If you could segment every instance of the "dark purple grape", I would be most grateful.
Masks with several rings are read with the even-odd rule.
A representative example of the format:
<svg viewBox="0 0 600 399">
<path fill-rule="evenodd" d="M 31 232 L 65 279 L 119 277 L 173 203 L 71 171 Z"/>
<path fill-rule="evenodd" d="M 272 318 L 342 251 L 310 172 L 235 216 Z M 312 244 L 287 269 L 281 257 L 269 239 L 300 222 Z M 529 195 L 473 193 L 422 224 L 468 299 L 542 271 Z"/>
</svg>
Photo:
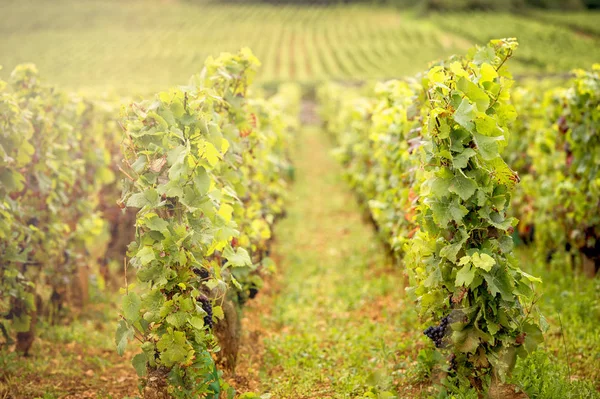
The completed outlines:
<svg viewBox="0 0 600 399">
<path fill-rule="evenodd" d="M 442 348 L 444 345 L 444 339 L 447 333 L 447 329 L 449 321 L 449 317 L 447 316 L 443 318 L 438 326 L 430 326 L 424 331 L 424 335 L 425 335 L 432 340 L 437 348 Z"/>
<path fill-rule="evenodd" d="M 193 272 L 197 275 L 202 279 L 208 279 L 210 275 L 208 270 L 203 268 L 195 268 L 194 267 Z"/>
<path fill-rule="evenodd" d="M 204 322 L 205 326 L 207 326 L 212 329 L 213 325 L 213 312 L 212 305 L 210 301 L 206 296 L 202 295 L 201 295 L 196 298 L 196 299 L 201 305 L 202 309 L 206 312 L 206 316 L 204 318 Z"/>
</svg>

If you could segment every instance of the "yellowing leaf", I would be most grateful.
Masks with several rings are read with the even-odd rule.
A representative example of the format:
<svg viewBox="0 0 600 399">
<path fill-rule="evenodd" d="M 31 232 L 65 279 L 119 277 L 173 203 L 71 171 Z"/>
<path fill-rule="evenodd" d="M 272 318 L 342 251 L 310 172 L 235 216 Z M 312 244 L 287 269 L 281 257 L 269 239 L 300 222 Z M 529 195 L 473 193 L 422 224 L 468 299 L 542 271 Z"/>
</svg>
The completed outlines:
<svg viewBox="0 0 600 399">
<path fill-rule="evenodd" d="M 219 153 L 213 144 L 209 142 L 205 142 L 203 150 L 201 156 L 208 161 L 211 166 L 215 166 L 220 158 L 220 154 Z"/>
<path fill-rule="evenodd" d="M 217 214 L 220 216 L 228 223 L 231 221 L 234 208 L 228 204 L 222 204 Z"/>
<path fill-rule="evenodd" d="M 487 63 L 483 63 L 485 64 L 482 64 L 480 74 L 481 74 L 480 81 L 481 82 L 493 81 L 497 76 L 498 78 L 498 74 L 494 67 Z"/>
<path fill-rule="evenodd" d="M 471 258 L 471 261 L 473 265 L 484 270 L 489 272 L 491 269 L 496 263 L 496 261 L 490 256 L 486 254 L 474 253 Z"/>
<path fill-rule="evenodd" d="M 221 150 L 222 154 L 225 154 L 228 150 L 230 148 L 230 144 L 228 140 L 224 139 L 222 139 L 221 146 Z"/>
<path fill-rule="evenodd" d="M 450 70 L 457 76 L 468 77 L 468 74 L 460 62 L 456 61 L 450 64 Z"/>
<path fill-rule="evenodd" d="M 429 80 L 435 83 L 441 83 L 445 81 L 446 77 L 443 67 L 439 66 L 432 67 L 429 71 L 427 76 Z"/>
</svg>

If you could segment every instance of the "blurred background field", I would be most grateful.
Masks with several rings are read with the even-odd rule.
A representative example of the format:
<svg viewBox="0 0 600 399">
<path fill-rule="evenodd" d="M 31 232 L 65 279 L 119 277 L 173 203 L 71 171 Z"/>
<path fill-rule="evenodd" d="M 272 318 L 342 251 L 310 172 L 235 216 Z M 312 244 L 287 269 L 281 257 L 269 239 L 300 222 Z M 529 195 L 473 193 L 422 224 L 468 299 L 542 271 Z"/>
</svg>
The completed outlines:
<svg viewBox="0 0 600 399">
<path fill-rule="evenodd" d="M 539 111 L 546 91 L 564 86 L 573 68 L 589 69 L 600 60 L 600 0 L 410 0 L 340 1 L 84 0 L 0 0 L 0 80 L 8 80 L 14 67 L 23 63 L 35 63 L 43 82 L 66 92 L 81 92 L 85 98 L 103 97 L 94 106 L 101 120 L 97 131 L 82 124 L 82 138 L 105 132 L 108 143 L 87 145 L 107 153 L 97 158 L 112 162 L 114 179 L 123 177 L 116 164 L 120 161 L 119 95 L 128 100 L 187 83 L 190 76 L 201 71 L 205 58 L 249 46 L 262 63 L 256 83 L 271 89 L 284 82 L 300 82 L 307 92 L 329 81 L 346 82 L 344 95 L 350 98 L 363 82 L 414 76 L 434 62 L 496 38 L 517 37 L 520 45 L 509 67 L 519 82 L 512 96 L 521 107 L 513 148 L 509 151 L 511 165 L 540 156 L 541 152 L 527 153 L 538 136 L 556 137 L 556 116 Z M 392 269 L 378 244 L 373 246 L 370 225 L 360 223 L 358 209 L 346 209 L 353 197 L 336 184 L 340 173 L 329 164 L 330 143 L 315 126 L 294 133 L 301 139 L 291 148 L 297 174 L 292 205 L 277 234 L 295 239 L 277 243 L 286 274 L 275 279 L 271 292 L 265 290 L 246 314 L 246 346 L 259 345 L 261 353 L 243 353 L 241 374 L 249 379 L 233 381 L 241 391 L 255 389 L 280 393 L 284 397 L 299 397 L 298 388 L 309 398 L 321 398 L 331 388 L 341 397 L 351 397 L 368 386 L 413 390 L 424 399 L 431 390 L 431 365 L 438 361 L 419 327 L 414 306 L 403 295 L 402 269 Z M 133 220 L 105 217 L 111 224 L 125 226 L 122 240 L 106 269 L 114 280 L 101 281 L 91 272 L 89 301 L 85 312 L 67 306 L 65 321 L 41 317 L 32 357 L 22 358 L 15 353 L 0 352 L 0 396 L 57 398 L 118 397 L 136 394 L 138 380 L 129 364 L 134 353 L 130 349 L 122 359 L 114 351 L 114 337 L 121 301 L 118 288 L 124 284 L 120 262 L 133 235 Z M 599 344 L 600 280 L 573 270 L 567 249 L 549 249 L 536 254 L 530 242 L 520 242 L 515 253 L 526 271 L 542 278 L 539 305 L 549 322 L 544 351 L 519 364 L 512 381 L 535 398 L 600 397 L 600 357 Z M 319 125 L 313 97 L 305 96 L 302 125 Z M 116 181 L 104 200 L 113 207 L 121 191 Z M 353 303 L 375 303 L 377 311 L 370 314 Z M 536 205 L 554 195 L 527 198 Z M 326 318 L 339 324 L 337 329 L 326 330 Z M 340 374 L 324 377 L 324 366 Z M 369 375 L 371 366 L 383 370 L 381 375 Z M 312 193 L 332 192 L 315 201 Z M 555 145 L 560 156 L 571 150 Z M 368 281 L 371 266 L 379 271 Z M 264 375 L 263 360 L 272 374 Z M 361 266 L 349 273 L 347 269 L 354 264 Z M 524 200 L 515 207 L 532 205 Z M 349 221 L 352 228 L 339 226 Z"/>
<path fill-rule="evenodd" d="M 261 83 L 274 83 L 291 80 L 311 85 L 329 79 L 348 81 L 389 78 L 411 75 L 425 68 L 430 62 L 498 37 L 517 36 L 521 45 L 513 66 L 515 73 L 522 75 L 562 74 L 576 67 L 587 67 L 600 59 L 600 13 L 596 11 L 560 11 L 538 10 L 518 13 L 469 11 L 448 12 L 440 4 L 427 13 L 422 10 L 367 3 L 347 4 L 281 4 L 258 2 L 245 2 L 138 0 L 123 2 L 115 0 L 5 0 L 0 3 L 0 63 L 4 68 L 0 76 L 5 79 L 15 65 L 25 62 L 34 62 L 46 80 L 65 88 L 94 92 L 109 90 L 124 94 L 152 92 L 185 82 L 189 76 L 198 71 L 207 56 L 249 46 L 263 63 L 259 77 Z"/>
</svg>

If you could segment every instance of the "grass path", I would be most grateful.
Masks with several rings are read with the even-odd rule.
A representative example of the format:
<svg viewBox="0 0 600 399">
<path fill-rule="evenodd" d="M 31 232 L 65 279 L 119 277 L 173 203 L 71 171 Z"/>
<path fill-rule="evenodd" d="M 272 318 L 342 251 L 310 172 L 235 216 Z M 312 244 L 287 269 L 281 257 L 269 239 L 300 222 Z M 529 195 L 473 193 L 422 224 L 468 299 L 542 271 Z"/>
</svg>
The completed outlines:
<svg viewBox="0 0 600 399">
<path fill-rule="evenodd" d="M 288 204 L 288 216 L 276 226 L 275 254 L 279 269 L 256 300 L 251 302 L 244 312 L 244 341 L 235 383 L 239 392 L 251 391 L 271 394 L 273 399 L 378 398 L 423 398 L 432 396 L 433 388 L 427 375 L 434 361 L 429 350 L 419 356 L 420 349 L 430 348 L 422 334 L 413 301 L 405 295 L 405 281 L 400 268 L 392 266 L 371 225 L 362 219 L 362 212 L 347 184 L 342 180 L 340 166 L 330 155 L 329 141 L 317 127 L 304 128 L 296 141 L 294 159 L 296 178 Z M 598 282 L 567 270 L 552 270 L 543 262 L 532 261 L 531 250 L 519 246 L 516 252 L 527 271 L 544 278 L 540 307 L 552 323 L 541 350 L 526 361 L 519 361 L 510 385 L 495 386 L 489 397 L 510 399 L 527 397 L 513 384 L 519 385 L 533 397 L 548 399 L 560 397 L 598 397 L 598 325 L 583 313 L 595 307 Z M 566 320 L 565 329 L 557 323 L 558 317 Z M 563 303 L 565 297 L 571 298 L 569 307 Z M 565 353 L 563 334 L 569 347 Z"/>
<path fill-rule="evenodd" d="M 418 397 L 420 389 L 407 383 L 412 365 L 409 359 L 416 359 L 417 348 L 423 344 L 415 312 L 409 299 L 405 297 L 404 279 L 400 270 L 391 266 L 371 227 L 361 219 L 361 211 L 346 183 L 341 180 L 341 171 L 335 160 L 330 157 L 327 139 L 318 128 L 306 128 L 298 138 L 295 156 L 296 178 L 289 201 L 288 216 L 276 226 L 275 254 L 279 268 L 276 278 L 244 312 L 245 341 L 238 370 L 238 381 L 248 389 L 271 393 L 273 398 L 360 398 L 367 392 L 379 393 L 372 397 L 386 398 L 385 392 L 395 393 L 402 397 Z"/>
</svg>

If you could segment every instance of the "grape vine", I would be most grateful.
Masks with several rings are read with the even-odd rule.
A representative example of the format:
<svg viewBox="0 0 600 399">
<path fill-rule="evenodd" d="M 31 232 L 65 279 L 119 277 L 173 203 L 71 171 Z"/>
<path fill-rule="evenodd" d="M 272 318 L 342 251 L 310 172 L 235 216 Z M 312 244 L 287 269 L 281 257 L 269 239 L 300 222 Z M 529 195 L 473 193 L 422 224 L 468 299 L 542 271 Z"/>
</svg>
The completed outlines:
<svg viewBox="0 0 600 399">
<path fill-rule="evenodd" d="M 2 98 L 2 135 L 0 139 L 2 208 L 4 228 L 2 237 L 2 286 L 0 290 L 0 311 L 3 334 L 7 343 L 12 341 L 10 329 L 17 333 L 17 349 L 27 354 L 35 336 L 35 324 L 41 303 L 45 301 L 48 313 L 67 306 L 82 308 L 86 300 L 85 278 L 79 278 L 79 273 L 97 262 L 101 255 L 95 249 L 100 248 L 108 239 L 105 222 L 99 210 L 98 193 L 114 180 L 114 175 L 110 169 L 111 160 L 106 143 L 111 140 L 111 117 L 109 112 L 98 109 L 94 103 L 43 84 L 34 65 L 24 64 L 15 68 L 8 83 L 0 83 Z"/>
<path fill-rule="evenodd" d="M 183 398 L 198 395 L 216 398 L 232 389 L 221 379 L 212 355 L 219 352 L 217 335 L 219 323 L 236 324 L 237 315 L 229 312 L 234 292 L 255 281 L 257 271 L 271 264 L 265 254 L 274 221 L 283 211 L 284 194 L 287 183 L 284 172 L 287 167 L 287 125 L 279 114 L 294 109 L 299 92 L 295 90 L 268 100 L 249 99 L 249 87 L 260 63 L 247 48 L 236 54 L 223 54 L 217 58 L 208 58 L 202 72 L 191 79 L 188 86 L 160 93 L 152 100 L 130 105 L 124 112 L 125 137 L 123 147 L 125 170 L 123 206 L 138 208 L 136 241 L 130 245 L 130 265 L 137 270 L 137 283 L 129 287 L 123 300 L 122 317 L 116 335 L 117 349 L 122 354 L 128 342 L 135 339 L 141 342 L 142 352 L 134 357 L 133 364 L 140 376 L 145 378 L 144 396 L 157 394 Z M 230 360 L 235 362 L 235 352 Z"/>
<path fill-rule="evenodd" d="M 509 98 L 513 82 L 505 64 L 518 46 L 512 38 L 490 42 L 487 46 L 471 50 L 466 57 L 454 57 L 435 65 L 416 79 L 379 84 L 376 89 L 366 87 L 349 94 L 347 88 L 339 89 L 333 84 L 318 91 L 328 130 L 333 131 L 339 143 L 338 155 L 348 171 L 348 179 L 370 211 L 379 231 L 408 269 L 412 285 L 410 292 L 418 302 L 421 316 L 437 324 L 426 329 L 424 333 L 433 340 L 436 347 L 448 353 L 452 365 L 446 379 L 447 386 L 474 387 L 485 392 L 494 374 L 502 379 L 509 373 L 518 355 L 523 356 L 535 349 L 542 337 L 539 323 L 545 323 L 532 302 L 532 285 L 541 281 L 520 270 L 512 253 L 513 242 L 511 235 L 517 220 L 509 216 L 511 193 L 519 179 L 502 158 L 501 153 L 509 139 L 509 125 L 517 117 Z"/>
</svg>

